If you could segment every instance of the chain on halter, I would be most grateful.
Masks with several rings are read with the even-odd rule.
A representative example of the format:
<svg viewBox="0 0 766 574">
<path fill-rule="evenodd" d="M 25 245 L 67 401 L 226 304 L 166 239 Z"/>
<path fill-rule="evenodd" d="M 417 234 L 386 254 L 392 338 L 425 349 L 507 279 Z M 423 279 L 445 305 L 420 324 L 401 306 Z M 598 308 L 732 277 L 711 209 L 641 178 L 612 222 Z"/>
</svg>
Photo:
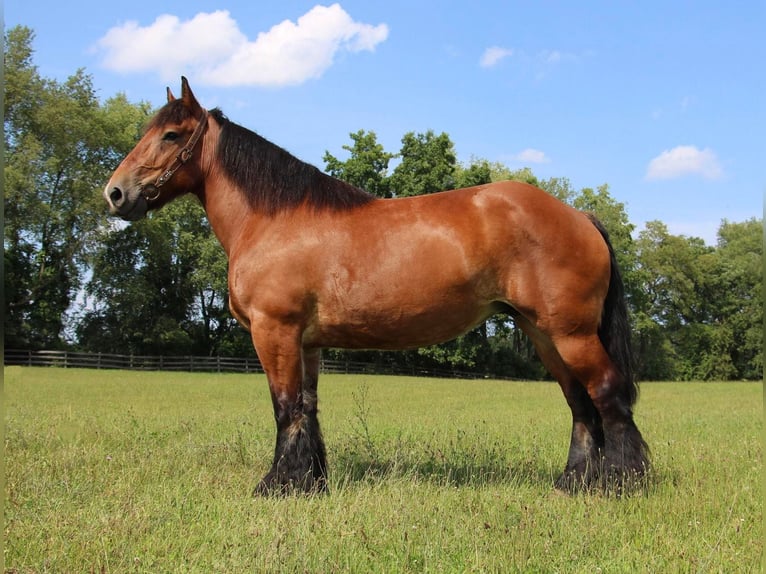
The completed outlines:
<svg viewBox="0 0 766 574">
<path fill-rule="evenodd" d="M 160 194 L 160 188 L 171 179 L 172 176 L 192 157 L 193 151 L 207 124 L 208 112 L 203 109 L 199 122 L 192 135 L 184 146 L 176 156 L 172 165 L 167 169 L 152 183 L 143 186 L 141 192 L 144 198 L 149 202 L 157 200 Z"/>
</svg>

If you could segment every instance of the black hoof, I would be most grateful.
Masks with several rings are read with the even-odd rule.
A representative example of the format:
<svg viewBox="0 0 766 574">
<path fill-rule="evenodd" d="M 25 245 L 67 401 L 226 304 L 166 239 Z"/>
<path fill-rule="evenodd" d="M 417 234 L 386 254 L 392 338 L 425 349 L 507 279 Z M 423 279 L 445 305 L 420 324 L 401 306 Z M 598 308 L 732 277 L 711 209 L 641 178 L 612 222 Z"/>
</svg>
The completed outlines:
<svg viewBox="0 0 766 574">
<path fill-rule="evenodd" d="M 253 492 L 253 497 L 261 497 L 298 495 L 302 494 L 311 495 L 321 494 L 329 492 L 326 478 L 322 476 L 314 477 L 310 472 L 305 474 L 299 478 L 292 478 L 283 473 L 279 474 L 271 471 L 258 483 Z"/>
<path fill-rule="evenodd" d="M 639 468 L 626 467 L 618 468 L 613 466 L 605 470 L 602 475 L 600 483 L 600 488 L 605 494 L 620 497 L 639 493 L 645 490 L 648 483 L 648 466 L 643 466 Z"/>
<path fill-rule="evenodd" d="M 566 493 L 573 494 L 592 490 L 598 478 L 591 473 L 587 473 L 570 470 L 565 470 L 557 479 L 554 484 L 554 488 Z"/>
<path fill-rule="evenodd" d="M 274 460 L 271 470 L 259 483 L 253 491 L 253 496 L 282 496 L 296 494 L 318 494 L 327 492 L 327 470 L 325 449 L 315 412 L 297 418 L 278 431 Z"/>
<path fill-rule="evenodd" d="M 648 476 L 648 464 L 637 467 L 618 467 L 608 464 L 606 460 L 602 460 L 601 464 L 587 471 L 566 469 L 553 484 L 556 489 L 570 494 L 581 492 L 599 492 L 606 495 L 619 497 L 640 492 L 646 487 Z"/>
</svg>

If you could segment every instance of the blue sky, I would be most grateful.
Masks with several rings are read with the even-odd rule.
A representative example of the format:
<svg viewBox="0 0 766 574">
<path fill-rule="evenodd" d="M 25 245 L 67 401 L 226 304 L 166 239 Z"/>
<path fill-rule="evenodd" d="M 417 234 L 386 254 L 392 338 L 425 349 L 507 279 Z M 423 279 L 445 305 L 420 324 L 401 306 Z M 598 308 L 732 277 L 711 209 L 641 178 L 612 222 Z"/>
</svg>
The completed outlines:
<svg viewBox="0 0 766 574">
<path fill-rule="evenodd" d="M 44 76 L 63 79 L 82 66 L 90 74 L 102 99 L 123 91 L 131 101 L 146 100 L 159 107 L 164 101 L 166 84 L 178 92 L 183 73 L 203 106 L 222 108 L 228 116 L 321 168 L 325 149 L 342 159 L 350 131 L 373 130 L 388 151 L 397 153 L 404 132 L 432 130 L 449 133 L 461 161 L 476 157 L 502 162 L 512 168 L 529 166 L 539 178 L 568 177 L 576 189 L 606 184 L 640 230 L 646 220 L 661 219 L 673 233 L 698 236 L 713 244 L 719 221 L 762 217 L 765 184 L 764 44 L 762 39 L 766 2 L 688 2 L 562 2 L 345 0 L 337 4 L 297 1 L 233 1 L 218 4 L 199 1 L 62 2 L 43 7 L 30 1 L 9 0 L 5 5 L 5 27 L 23 24 L 36 31 L 35 62 Z"/>
</svg>

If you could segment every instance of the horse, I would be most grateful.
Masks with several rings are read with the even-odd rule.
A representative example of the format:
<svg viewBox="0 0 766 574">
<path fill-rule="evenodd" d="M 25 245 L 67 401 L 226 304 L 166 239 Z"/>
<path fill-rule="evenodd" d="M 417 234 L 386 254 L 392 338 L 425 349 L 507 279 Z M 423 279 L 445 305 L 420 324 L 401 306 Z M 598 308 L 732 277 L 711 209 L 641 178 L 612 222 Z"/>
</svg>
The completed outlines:
<svg viewBox="0 0 766 574">
<path fill-rule="evenodd" d="M 397 350 L 417 348 L 454 339 L 498 313 L 507 313 L 531 340 L 544 366 L 560 385 L 573 419 L 566 467 L 553 486 L 572 493 L 584 489 L 625 489 L 647 478 L 650 452 L 632 416 L 639 389 L 633 375 L 629 320 L 622 279 L 607 232 L 598 220 L 525 183 L 506 181 L 414 197 L 381 199 L 325 173 L 228 118 L 218 108 L 207 111 L 198 102 L 183 76 L 180 99 L 167 87 L 167 102 L 149 122 L 141 139 L 113 173 L 103 192 L 110 214 L 134 222 L 183 194 L 194 194 L 204 207 L 212 229 L 227 255 L 231 313 L 249 333 L 267 379 L 276 423 L 276 442 L 271 470 L 256 485 L 253 495 L 324 492 L 328 487 L 326 451 L 318 419 L 318 381 L 321 348 Z"/>
</svg>

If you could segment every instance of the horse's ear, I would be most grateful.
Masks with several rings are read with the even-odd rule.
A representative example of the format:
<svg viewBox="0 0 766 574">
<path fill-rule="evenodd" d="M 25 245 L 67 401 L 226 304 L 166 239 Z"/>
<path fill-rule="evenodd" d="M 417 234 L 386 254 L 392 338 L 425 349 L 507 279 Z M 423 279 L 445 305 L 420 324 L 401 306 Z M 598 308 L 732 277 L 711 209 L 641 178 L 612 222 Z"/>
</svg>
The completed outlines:
<svg viewBox="0 0 766 574">
<path fill-rule="evenodd" d="M 169 87 L 166 88 L 167 97 L 167 101 L 168 103 L 172 102 L 176 99 L 172 92 L 171 88 Z"/>
<path fill-rule="evenodd" d="M 190 108 L 192 111 L 196 111 L 200 106 L 192 92 L 186 77 L 182 76 L 182 87 L 181 98 L 186 106 Z"/>
<path fill-rule="evenodd" d="M 181 77 L 182 90 L 181 95 L 182 93 L 182 98 L 186 99 L 188 95 L 191 95 L 191 90 L 188 81 L 188 79 L 184 76 Z"/>
</svg>

